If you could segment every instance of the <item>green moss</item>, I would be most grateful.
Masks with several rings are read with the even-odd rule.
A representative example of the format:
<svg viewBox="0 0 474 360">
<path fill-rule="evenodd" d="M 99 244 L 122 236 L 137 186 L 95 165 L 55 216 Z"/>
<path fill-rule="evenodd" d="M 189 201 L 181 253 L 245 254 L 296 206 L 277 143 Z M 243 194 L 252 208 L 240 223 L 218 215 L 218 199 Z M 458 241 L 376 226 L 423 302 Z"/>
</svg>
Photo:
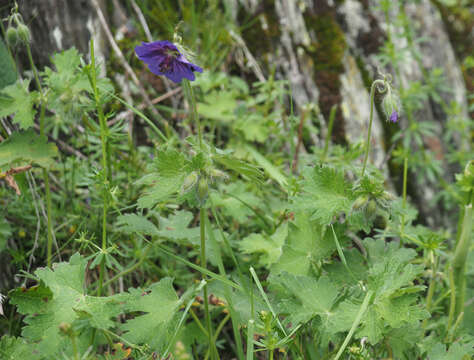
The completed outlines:
<svg viewBox="0 0 474 360">
<path fill-rule="evenodd" d="M 341 103 L 342 99 L 340 91 L 341 84 L 340 80 L 340 76 L 344 71 L 343 59 L 347 46 L 343 32 L 335 18 L 335 14 L 331 10 L 325 11 L 318 13 L 305 13 L 304 18 L 308 30 L 314 32 L 315 40 L 306 50 L 313 60 L 314 64 L 314 80 L 320 92 L 319 101 L 320 108 L 325 118 L 329 119 L 330 110 L 333 105 Z M 344 122 L 341 111 L 337 111 L 333 131 L 333 140 L 337 143 L 345 143 L 345 137 Z"/>
<path fill-rule="evenodd" d="M 276 13 L 275 4 L 275 0 L 262 0 L 260 4 L 257 13 L 250 16 L 244 12 L 242 8 L 238 15 L 238 23 L 242 24 L 242 36 L 251 53 L 256 55 L 259 59 L 260 62 L 267 53 L 274 53 L 274 43 L 279 41 L 281 34 L 280 26 L 278 17 Z M 265 25 L 262 24 L 262 20 Z"/>
</svg>

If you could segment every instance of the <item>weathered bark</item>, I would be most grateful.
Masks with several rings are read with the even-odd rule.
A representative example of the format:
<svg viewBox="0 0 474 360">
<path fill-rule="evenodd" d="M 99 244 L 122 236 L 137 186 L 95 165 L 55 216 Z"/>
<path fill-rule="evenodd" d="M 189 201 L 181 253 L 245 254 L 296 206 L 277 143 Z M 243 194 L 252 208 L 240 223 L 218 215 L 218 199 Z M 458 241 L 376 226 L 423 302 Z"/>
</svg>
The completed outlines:
<svg viewBox="0 0 474 360">
<path fill-rule="evenodd" d="M 74 47 L 78 49 L 80 53 L 88 54 L 91 35 L 94 36 L 96 51 L 100 56 L 106 49 L 101 30 L 92 6 L 89 0 L 17 0 L 19 11 L 31 31 L 33 56 L 38 67 L 42 69 L 44 65 L 49 65 L 51 56 L 56 52 Z M 3 11 L 1 15 L 2 19 L 6 18 L 15 2 L 7 0 L 0 0 L 0 7 Z M 29 68 L 28 60 L 23 49 L 19 49 L 18 58 L 23 68 Z M 98 1 L 103 5 L 105 1 Z"/>
</svg>

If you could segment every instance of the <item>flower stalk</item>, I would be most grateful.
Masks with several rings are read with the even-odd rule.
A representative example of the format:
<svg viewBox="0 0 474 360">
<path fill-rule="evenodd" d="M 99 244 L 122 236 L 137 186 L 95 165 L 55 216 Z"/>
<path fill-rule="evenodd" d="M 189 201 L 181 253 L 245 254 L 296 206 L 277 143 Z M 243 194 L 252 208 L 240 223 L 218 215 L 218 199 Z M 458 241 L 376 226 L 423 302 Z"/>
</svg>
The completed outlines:
<svg viewBox="0 0 474 360">
<path fill-rule="evenodd" d="M 455 297 L 455 301 L 453 318 L 458 318 L 464 310 L 466 287 L 466 277 L 465 275 L 467 255 L 469 251 L 471 243 L 472 225 L 472 202 L 464 207 L 464 214 L 461 227 L 461 231 L 459 239 L 457 243 L 452 263 Z"/>
<path fill-rule="evenodd" d="M 43 179 L 45 186 L 46 207 L 47 225 L 47 266 L 51 268 L 52 262 L 52 247 L 53 241 L 52 218 L 52 206 L 51 193 L 49 181 L 49 175 L 47 170 L 44 168 L 42 169 L 43 175 Z M 41 97 L 40 114 L 40 135 L 45 137 L 45 121 L 46 99 L 44 91 L 42 87 L 38 72 L 32 56 L 31 49 L 29 42 L 25 40 L 24 44 L 25 43 L 28 59 L 34 75 L 35 82 Z"/>
<path fill-rule="evenodd" d="M 371 130 L 373 121 L 374 104 L 375 94 L 376 89 L 381 93 L 386 93 L 388 85 L 385 80 L 377 79 L 372 83 L 370 93 L 370 114 L 368 130 L 367 139 L 365 148 L 365 152 L 363 164 L 362 175 L 361 177 L 364 177 L 365 172 L 368 158 L 370 149 Z"/>
<path fill-rule="evenodd" d="M 200 224 L 200 261 L 203 268 L 207 269 L 206 246 L 206 231 L 205 227 L 207 212 L 206 214 L 205 201 L 207 197 L 208 185 L 205 175 L 201 173 L 198 181 L 197 192 L 197 196 L 199 200 Z M 191 120 L 196 126 L 198 134 L 198 141 L 201 151 L 204 149 L 203 138 L 199 116 L 197 110 L 196 102 L 192 87 L 188 79 L 183 79 L 182 82 L 184 92 L 190 107 L 190 116 Z M 207 331 L 209 346 L 209 353 L 212 359 L 217 359 L 217 351 L 215 344 L 209 308 L 208 291 L 207 282 L 203 289 L 204 306 L 205 316 L 205 322 Z M 204 274 L 202 274 L 202 278 L 205 282 L 208 277 Z"/>
<path fill-rule="evenodd" d="M 94 97 L 95 103 L 100 125 L 100 134 L 102 158 L 101 158 L 103 186 L 103 200 L 102 223 L 102 238 L 101 249 L 104 253 L 107 248 L 107 226 L 108 198 L 108 183 L 109 179 L 108 172 L 107 135 L 107 125 L 105 115 L 102 107 L 102 103 L 97 85 L 96 68 L 95 64 L 94 45 L 93 39 L 91 39 L 90 45 L 91 57 L 91 61 L 88 74 Z M 99 282 L 97 295 L 101 296 L 104 278 L 105 266 L 105 257 L 103 257 L 100 264 L 99 271 Z"/>
</svg>

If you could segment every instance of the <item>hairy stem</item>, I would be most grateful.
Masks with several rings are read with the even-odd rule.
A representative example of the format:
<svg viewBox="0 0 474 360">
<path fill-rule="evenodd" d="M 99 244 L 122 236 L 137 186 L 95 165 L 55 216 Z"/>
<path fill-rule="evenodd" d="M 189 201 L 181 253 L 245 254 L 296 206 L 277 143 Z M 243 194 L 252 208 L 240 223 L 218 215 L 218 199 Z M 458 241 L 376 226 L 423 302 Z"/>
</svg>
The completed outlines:
<svg viewBox="0 0 474 360">
<path fill-rule="evenodd" d="M 408 162 L 408 158 L 406 154 L 405 155 L 404 160 L 403 176 L 403 180 L 402 201 L 402 207 L 403 211 L 401 217 L 401 226 L 400 230 L 401 234 L 400 239 L 400 247 L 402 246 L 403 240 L 405 221 L 406 197 L 407 199 L 407 182 Z"/>
<path fill-rule="evenodd" d="M 364 176 L 368 158 L 369 154 L 370 147 L 371 129 L 373 121 L 373 114 L 374 106 L 375 92 L 377 88 L 380 92 L 385 92 L 387 88 L 385 83 L 384 80 L 376 79 L 372 84 L 370 94 L 370 115 L 369 122 L 367 139 L 363 164 L 362 177 Z M 381 86 L 380 90 L 376 87 Z"/>
<path fill-rule="evenodd" d="M 467 254 L 469 253 L 471 242 L 472 220 L 472 203 L 464 207 L 464 215 L 461 230 L 461 234 L 457 243 L 452 263 L 454 283 L 456 293 L 455 296 L 455 308 L 454 317 L 456 318 L 464 311 L 464 307 L 466 287 L 466 278 L 465 274 Z"/>
<path fill-rule="evenodd" d="M 336 104 L 332 106 L 330 111 L 328 127 L 326 136 L 322 159 L 322 162 L 325 162 L 328 150 L 330 138 L 331 138 L 333 127 L 333 125 L 337 111 L 338 105 Z"/>
<path fill-rule="evenodd" d="M 193 90 L 189 80 L 183 78 L 182 83 L 183 81 L 183 86 L 184 92 L 186 96 L 190 106 L 191 121 L 194 122 L 195 125 L 197 129 L 199 145 L 202 151 L 203 145 L 203 138 L 201 126 L 199 116 L 197 112 L 197 109 L 196 102 Z"/>
<path fill-rule="evenodd" d="M 348 334 L 347 335 L 334 360 L 338 360 L 343 353 L 345 349 L 352 337 L 368 307 L 372 298 L 373 292 L 372 290 L 368 291 L 365 297 L 357 315 Z"/>
<path fill-rule="evenodd" d="M 91 60 L 89 78 L 90 83 L 93 91 L 94 99 L 99 120 L 100 126 L 101 149 L 102 155 L 101 161 L 102 169 L 103 191 L 102 230 L 102 241 L 101 248 L 104 253 L 107 247 L 107 222 L 108 200 L 108 186 L 109 178 L 108 171 L 107 138 L 107 125 L 97 84 L 93 38 L 91 40 L 90 46 L 91 48 Z M 105 258 L 103 258 L 100 264 L 99 271 L 99 282 L 97 294 L 99 296 L 101 295 L 103 286 L 105 267 Z"/>
<path fill-rule="evenodd" d="M 52 246 L 53 242 L 52 221 L 52 207 L 51 194 L 49 180 L 49 175 L 46 169 L 43 167 L 43 179 L 45 186 L 46 207 L 47 221 L 47 266 L 51 268 L 52 262 Z M 40 120 L 40 135 L 45 137 L 45 119 L 46 101 L 45 96 L 40 80 L 39 75 L 32 56 L 31 49 L 29 43 L 26 43 L 26 47 L 27 53 L 31 68 L 32 68 L 36 85 L 41 95 Z"/>
</svg>

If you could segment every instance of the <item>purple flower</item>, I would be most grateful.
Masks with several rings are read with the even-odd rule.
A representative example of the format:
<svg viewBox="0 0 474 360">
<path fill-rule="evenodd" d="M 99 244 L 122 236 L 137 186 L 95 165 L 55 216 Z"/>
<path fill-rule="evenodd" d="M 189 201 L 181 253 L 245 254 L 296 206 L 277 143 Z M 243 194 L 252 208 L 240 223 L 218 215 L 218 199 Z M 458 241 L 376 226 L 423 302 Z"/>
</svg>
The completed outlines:
<svg viewBox="0 0 474 360">
<path fill-rule="evenodd" d="M 135 51 L 139 59 L 145 62 L 148 66 L 151 72 L 157 75 L 164 75 L 174 82 L 179 84 L 183 78 L 185 78 L 191 81 L 195 80 L 194 71 L 202 72 L 203 70 L 198 66 L 189 62 L 179 51 L 177 47 L 172 43 L 166 40 L 148 43 L 144 42 L 143 41 L 141 46 L 136 46 Z"/>
<path fill-rule="evenodd" d="M 390 117 L 390 121 L 394 123 L 396 123 L 398 119 L 398 115 L 397 111 L 394 110 L 391 114 Z"/>
</svg>

